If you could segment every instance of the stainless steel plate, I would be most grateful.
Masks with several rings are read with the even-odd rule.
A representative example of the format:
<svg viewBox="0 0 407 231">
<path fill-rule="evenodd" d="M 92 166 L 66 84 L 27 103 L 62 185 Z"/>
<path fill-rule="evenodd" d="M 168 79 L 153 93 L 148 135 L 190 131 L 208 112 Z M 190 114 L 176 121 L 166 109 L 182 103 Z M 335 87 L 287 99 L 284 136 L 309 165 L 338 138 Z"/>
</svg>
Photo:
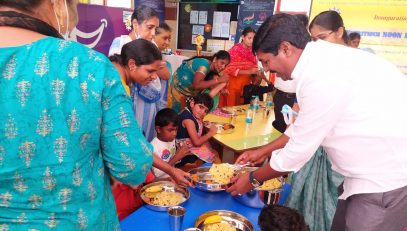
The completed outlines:
<svg viewBox="0 0 407 231">
<path fill-rule="evenodd" d="M 230 114 L 235 113 L 237 115 L 245 115 L 247 110 L 243 107 L 238 106 L 235 106 L 231 107 L 225 107 L 221 108 L 221 111 L 227 114 Z"/>
<path fill-rule="evenodd" d="M 171 192 L 177 192 L 181 194 L 183 198 L 182 199 L 181 203 L 177 204 L 176 205 L 183 205 L 189 198 L 190 197 L 190 193 L 188 189 L 183 187 L 178 186 L 173 183 L 169 181 L 157 181 L 159 182 L 154 182 L 146 185 L 141 189 L 140 194 L 142 199 L 145 204 L 146 208 L 156 211 L 159 211 L 166 212 L 170 206 L 176 206 L 174 205 L 164 206 L 162 206 L 156 205 L 150 202 L 155 193 L 164 192 L 162 191 Z M 157 192 L 149 192 L 145 191 L 149 188 L 150 188 L 154 186 L 158 186 L 162 188 L 161 191 Z"/>
<path fill-rule="evenodd" d="M 235 126 L 230 123 L 217 122 L 213 122 L 205 121 L 205 126 L 209 128 L 211 124 L 215 125 L 215 126 L 217 129 L 217 134 L 229 134 L 234 132 L 235 130 Z"/>
<path fill-rule="evenodd" d="M 253 225 L 247 218 L 240 214 L 231 211 L 225 210 L 214 210 L 205 213 L 199 216 L 196 220 L 194 226 L 201 229 L 201 230 L 205 231 L 205 226 L 208 226 L 204 224 L 205 219 L 211 216 L 216 215 L 222 217 L 222 221 L 220 222 L 226 222 L 230 224 L 231 226 L 235 227 L 237 231 L 253 231 L 254 229 Z"/>
<path fill-rule="evenodd" d="M 190 175 L 191 173 L 191 178 L 196 187 L 197 188 L 203 191 L 214 192 L 221 191 L 225 190 L 228 186 L 228 184 L 223 184 L 217 183 L 213 181 L 212 176 L 209 171 L 210 167 L 199 167 L 189 171 Z"/>
</svg>

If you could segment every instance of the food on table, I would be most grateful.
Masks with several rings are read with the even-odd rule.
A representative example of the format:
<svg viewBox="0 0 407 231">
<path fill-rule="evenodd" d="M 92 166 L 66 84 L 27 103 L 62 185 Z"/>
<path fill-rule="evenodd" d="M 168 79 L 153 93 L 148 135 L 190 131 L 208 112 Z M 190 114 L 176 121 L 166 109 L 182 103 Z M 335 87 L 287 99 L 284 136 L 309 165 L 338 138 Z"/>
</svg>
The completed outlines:
<svg viewBox="0 0 407 231">
<path fill-rule="evenodd" d="M 245 111 L 245 109 L 244 108 L 236 107 L 232 109 L 236 110 L 237 113 L 244 113 Z"/>
<path fill-rule="evenodd" d="M 264 182 L 263 183 L 262 185 L 257 188 L 257 189 L 264 190 L 270 190 L 277 189 L 282 187 L 283 183 L 279 178 L 274 178 L 269 180 L 268 180 Z"/>
<path fill-rule="evenodd" d="M 165 192 L 160 192 L 156 194 L 155 194 L 154 198 L 151 199 L 150 203 L 159 206 L 174 206 L 180 204 L 183 200 L 183 196 L 181 193 L 175 192 L 169 192 L 163 191 Z"/>
<path fill-rule="evenodd" d="M 225 123 L 224 125 L 223 123 L 223 127 L 222 125 L 223 130 L 227 130 L 232 128 L 233 127 L 229 124 Z"/>
<path fill-rule="evenodd" d="M 152 186 L 146 189 L 145 192 L 151 193 L 155 193 L 158 192 L 163 191 L 163 187 L 160 185 L 156 185 Z"/>
<path fill-rule="evenodd" d="M 191 174 L 190 177 L 192 181 L 197 182 L 198 180 L 198 175 L 196 174 Z"/>
<path fill-rule="evenodd" d="M 237 229 L 230 224 L 225 222 L 222 222 L 218 223 L 210 224 L 204 227 L 204 231 L 237 231 L 235 230 Z"/>
<path fill-rule="evenodd" d="M 217 183 L 224 184 L 228 184 L 233 176 L 234 174 L 234 169 L 232 165 L 225 163 L 221 163 L 223 164 L 213 164 L 209 171 L 211 175 L 213 180 Z"/>
<path fill-rule="evenodd" d="M 204 221 L 205 226 L 207 224 L 209 224 L 218 223 L 222 221 L 224 219 L 221 216 L 217 215 L 214 215 L 207 217 Z"/>
</svg>

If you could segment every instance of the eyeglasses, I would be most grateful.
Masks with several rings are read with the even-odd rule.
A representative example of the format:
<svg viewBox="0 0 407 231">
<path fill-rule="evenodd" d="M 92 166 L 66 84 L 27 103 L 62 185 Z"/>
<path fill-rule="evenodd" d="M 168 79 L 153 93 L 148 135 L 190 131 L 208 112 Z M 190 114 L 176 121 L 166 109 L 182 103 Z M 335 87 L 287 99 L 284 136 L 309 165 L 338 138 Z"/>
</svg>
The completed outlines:
<svg viewBox="0 0 407 231">
<path fill-rule="evenodd" d="M 335 31 L 332 31 L 328 32 L 323 32 L 313 37 L 312 38 L 313 41 L 316 41 L 320 39 L 321 40 L 326 40 L 328 36 L 329 36 Z"/>
</svg>

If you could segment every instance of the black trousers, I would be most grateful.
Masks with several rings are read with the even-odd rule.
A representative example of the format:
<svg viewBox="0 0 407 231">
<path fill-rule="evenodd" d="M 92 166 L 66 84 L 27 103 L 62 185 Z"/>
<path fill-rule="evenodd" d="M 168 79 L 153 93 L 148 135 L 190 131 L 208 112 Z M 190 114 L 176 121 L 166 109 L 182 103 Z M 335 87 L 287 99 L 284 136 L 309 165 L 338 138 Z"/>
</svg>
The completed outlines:
<svg viewBox="0 0 407 231">
<path fill-rule="evenodd" d="M 283 114 L 281 112 L 282 107 L 286 104 L 291 107 L 293 106 L 295 99 L 296 98 L 295 93 L 287 93 L 276 89 L 276 92 L 273 98 L 274 104 L 274 109 L 275 119 L 272 124 L 275 129 L 282 133 L 285 131 L 287 126 L 284 120 Z"/>
</svg>

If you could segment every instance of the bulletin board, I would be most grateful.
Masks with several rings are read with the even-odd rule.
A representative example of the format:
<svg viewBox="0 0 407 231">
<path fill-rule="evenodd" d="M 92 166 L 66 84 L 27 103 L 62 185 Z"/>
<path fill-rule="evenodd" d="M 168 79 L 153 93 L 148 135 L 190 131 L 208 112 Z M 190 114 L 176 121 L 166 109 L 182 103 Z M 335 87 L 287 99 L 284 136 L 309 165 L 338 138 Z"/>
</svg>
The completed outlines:
<svg viewBox="0 0 407 231">
<path fill-rule="evenodd" d="M 197 34 L 203 34 L 206 41 L 202 46 L 205 52 L 207 49 L 207 40 L 229 40 L 229 30 L 226 34 L 226 24 L 230 27 L 230 21 L 237 21 L 239 5 L 238 4 L 224 3 L 201 3 L 181 2 L 179 4 L 177 49 L 191 50 L 195 50 L 196 46 L 193 42 L 193 36 Z M 216 33 L 221 29 L 220 33 Z M 221 18 L 224 18 L 223 22 Z"/>
</svg>

